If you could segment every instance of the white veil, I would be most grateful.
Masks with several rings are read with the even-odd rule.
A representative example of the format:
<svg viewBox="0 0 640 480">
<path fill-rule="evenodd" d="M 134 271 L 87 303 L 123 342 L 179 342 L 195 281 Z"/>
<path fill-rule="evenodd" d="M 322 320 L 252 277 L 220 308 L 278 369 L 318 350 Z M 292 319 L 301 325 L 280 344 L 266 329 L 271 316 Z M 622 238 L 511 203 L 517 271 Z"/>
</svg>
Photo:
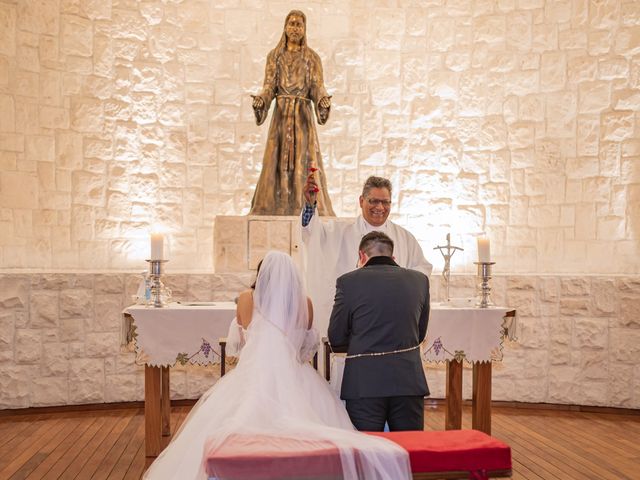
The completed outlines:
<svg viewBox="0 0 640 480">
<path fill-rule="evenodd" d="M 254 308 L 261 314 L 262 318 L 271 323 L 284 333 L 295 352 L 298 352 L 298 356 L 308 330 L 308 311 L 307 300 L 301 278 L 290 256 L 278 251 L 270 251 L 263 260 L 257 277 L 254 298 Z"/>
</svg>

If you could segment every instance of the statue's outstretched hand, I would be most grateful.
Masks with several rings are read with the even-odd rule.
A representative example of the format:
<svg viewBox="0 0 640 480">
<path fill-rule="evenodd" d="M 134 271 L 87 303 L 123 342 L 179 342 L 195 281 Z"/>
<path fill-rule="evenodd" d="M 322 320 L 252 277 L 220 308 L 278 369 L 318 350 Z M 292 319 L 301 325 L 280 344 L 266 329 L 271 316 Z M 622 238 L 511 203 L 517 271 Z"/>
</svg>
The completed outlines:
<svg viewBox="0 0 640 480">
<path fill-rule="evenodd" d="M 329 109 L 331 106 L 331 98 L 330 96 L 326 96 L 322 98 L 321 98 L 319 102 L 319 106 L 324 109 Z"/>
<path fill-rule="evenodd" d="M 317 197 L 317 193 L 319 190 L 317 183 L 315 179 L 315 174 L 316 168 L 311 168 L 304 187 L 303 191 L 306 202 L 310 205 L 314 205 L 316 201 Z"/>
<path fill-rule="evenodd" d="M 251 95 L 253 99 L 252 106 L 255 109 L 260 110 L 264 108 L 265 103 L 263 99 L 259 96 Z"/>
</svg>

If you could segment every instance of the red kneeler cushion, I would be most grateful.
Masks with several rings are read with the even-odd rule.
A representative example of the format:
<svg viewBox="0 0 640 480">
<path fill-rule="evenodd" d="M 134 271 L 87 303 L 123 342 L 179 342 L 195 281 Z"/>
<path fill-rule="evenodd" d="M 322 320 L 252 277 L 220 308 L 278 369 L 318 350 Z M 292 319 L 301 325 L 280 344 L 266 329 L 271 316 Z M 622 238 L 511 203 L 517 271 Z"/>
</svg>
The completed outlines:
<svg viewBox="0 0 640 480">
<path fill-rule="evenodd" d="M 328 441 L 309 441 L 284 437 L 232 435 L 207 457 L 206 464 L 209 477 L 228 478 L 252 480 L 280 478 L 341 478 L 340 451 Z M 371 435 L 380 436 L 396 443 L 409 452 L 412 474 L 439 472 L 470 472 L 469 478 L 487 478 L 487 473 L 493 471 L 506 471 L 511 469 L 511 451 L 508 445 L 482 432 L 474 430 L 439 431 L 365 432 Z"/>
<path fill-rule="evenodd" d="M 327 441 L 308 441 L 283 437 L 257 435 L 253 436 L 232 435 L 206 458 L 206 469 L 209 477 L 253 480 L 259 479 L 320 477 L 325 478 L 340 478 L 342 473 L 339 449 Z"/>
<path fill-rule="evenodd" d="M 511 469 L 511 454 L 510 447 L 504 443 L 482 432 L 474 430 L 450 430 L 446 431 L 425 431 L 371 432 L 366 433 L 386 438 L 397 443 L 409 452 L 412 473 L 464 471 L 480 471 L 503 470 Z"/>
</svg>

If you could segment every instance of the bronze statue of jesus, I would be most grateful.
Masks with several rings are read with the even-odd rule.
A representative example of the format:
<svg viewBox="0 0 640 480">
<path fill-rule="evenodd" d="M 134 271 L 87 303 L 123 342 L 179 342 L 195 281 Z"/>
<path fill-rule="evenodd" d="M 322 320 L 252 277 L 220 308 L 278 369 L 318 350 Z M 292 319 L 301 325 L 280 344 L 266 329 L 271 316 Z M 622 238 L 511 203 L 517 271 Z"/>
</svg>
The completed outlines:
<svg viewBox="0 0 640 480">
<path fill-rule="evenodd" d="M 262 91 L 253 97 L 253 107 L 257 124 L 261 125 L 265 121 L 272 99 L 276 101 L 264 153 L 262 169 L 252 201 L 250 215 L 300 215 L 304 203 L 303 188 L 309 173 L 315 170 L 318 181 L 317 210 L 322 215 L 335 215 L 327 191 L 321 154 L 314 119 L 314 110 L 318 124 L 325 124 L 330 114 L 331 100 L 324 87 L 321 59 L 306 43 L 306 17 L 301 11 L 293 10 L 286 17 L 283 34 L 277 46 L 268 54 Z"/>
</svg>

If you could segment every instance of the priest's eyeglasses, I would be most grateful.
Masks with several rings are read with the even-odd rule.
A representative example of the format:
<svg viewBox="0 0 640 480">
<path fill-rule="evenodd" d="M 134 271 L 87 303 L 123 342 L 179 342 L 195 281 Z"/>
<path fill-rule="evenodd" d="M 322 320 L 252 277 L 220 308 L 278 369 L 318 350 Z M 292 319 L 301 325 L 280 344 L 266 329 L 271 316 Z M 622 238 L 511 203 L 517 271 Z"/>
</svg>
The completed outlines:
<svg viewBox="0 0 640 480">
<path fill-rule="evenodd" d="M 367 201 L 369 205 L 374 206 L 381 206 L 385 208 L 389 208 L 391 205 L 391 201 L 389 200 L 378 199 L 372 198 L 367 198 Z"/>
</svg>

